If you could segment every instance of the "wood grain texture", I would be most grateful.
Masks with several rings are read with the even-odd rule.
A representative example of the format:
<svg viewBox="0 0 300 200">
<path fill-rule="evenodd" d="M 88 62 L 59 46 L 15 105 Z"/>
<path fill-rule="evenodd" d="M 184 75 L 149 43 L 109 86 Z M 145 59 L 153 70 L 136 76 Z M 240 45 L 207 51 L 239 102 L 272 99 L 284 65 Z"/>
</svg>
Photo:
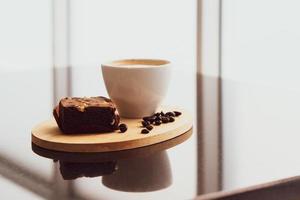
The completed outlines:
<svg viewBox="0 0 300 200">
<path fill-rule="evenodd" d="M 245 188 L 235 190 L 231 191 L 222 191 L 209 194 L 196 197 L 196 200 L 300 200 L 300 176 L 295 177 L 287 178 L 263 184 L 261 184 Z"/>
<path fill-rule="evenodd" d="M 148 134 L 141 134 L 141 119 L 127 119 L 125 118 L 121 119 L 121 123 L 127 124 L 128 128 L 127 133 L 120 133 L 117 131 L 109 133 L 78 134 L 63 134 L 59 129 L 54 119 L 43 122 L 32 129 L 32 142 L 38 146 L 47 149 L 66 152 L 107 152 L 124 150 L 142 147 L 162 142 L 176 137 L 186 132 L 192 128 L 192 117 L 188 112 L 182 109 L 167 107 L 162 107 L 163 112 L 175 110 L 181 111 L 182 115 L 176 118 L 175 122 L 161 125 L 159 126 L 154 126 L 153 130 Z"/>
</svg>

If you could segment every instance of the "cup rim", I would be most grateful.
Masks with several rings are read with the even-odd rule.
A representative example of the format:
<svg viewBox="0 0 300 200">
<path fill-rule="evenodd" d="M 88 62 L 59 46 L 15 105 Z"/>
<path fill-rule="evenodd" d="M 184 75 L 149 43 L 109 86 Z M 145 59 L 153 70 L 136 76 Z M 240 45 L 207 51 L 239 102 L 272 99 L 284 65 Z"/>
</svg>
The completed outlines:
<svg viewBox="0 0 300 200">
<path fill-rule="evenodd" d="M 123 68 L 131 69 L 146 68 L 142 66 L 138 66 L 133 68 L 127 67 L 123 65 L 118 65 L 118 63 L 124 62 L 128 62 L 128 66 L 129 65 L 134 63 L 138 65 L 138 64 L 145 65 L 154 65 L 156 69 L 156 67 L 165 67 L 169 66 L 171 62 L 167 60 L 161 59 L 157 59 L 139 58 L 136 58 L 132 59 L 120 59 L 106 62 L 101 65 L 103 67 Z M 148 63 L 150 64 L 147 64 Z"/>
</svg>

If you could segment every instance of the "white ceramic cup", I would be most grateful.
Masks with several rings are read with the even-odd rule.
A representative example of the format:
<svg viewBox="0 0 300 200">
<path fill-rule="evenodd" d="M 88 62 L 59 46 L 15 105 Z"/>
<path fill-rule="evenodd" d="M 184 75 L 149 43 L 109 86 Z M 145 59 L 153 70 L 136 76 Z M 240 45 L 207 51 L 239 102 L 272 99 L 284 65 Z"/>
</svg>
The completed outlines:
<svg viewBox="0 0 300 200">
<path fill-rule="evenodd" d="M 102 72 L 106 88 L 109 96 L 116 105 L 120 116 L 128 118 L 139 118 L 151 115 L 155 113 L 164 97 L 166 95 L 170 78 L 171 69 L 170 62 L 165 60 L 151 59 L 127 59 L 125 60 L 118 60 L 102 64 Z"/>
</svg>

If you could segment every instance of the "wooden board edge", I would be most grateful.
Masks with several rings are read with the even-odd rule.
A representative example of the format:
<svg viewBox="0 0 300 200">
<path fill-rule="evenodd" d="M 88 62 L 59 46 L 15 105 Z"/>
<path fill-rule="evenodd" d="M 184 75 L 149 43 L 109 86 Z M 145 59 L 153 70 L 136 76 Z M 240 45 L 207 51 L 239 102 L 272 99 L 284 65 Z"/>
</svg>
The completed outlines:
<svg viewBox="0 0 300 200">
<path fill-rule="evenodd" d="M 151 145 L 171 139 L 185 133 L 186 132 L 193 127 L 191 122 L 179 128 L 181 130 L 175 130 L 182 133 L 178 134 L 173 132 L 169 133 L 165 133 L 170 135 L 168 137 L 163 139 L 162 137 L 165 137 L 165 134 L 161 134 L 150 137 L 144 140 L 138 139 L 124 142 L 120 142 L 120 146 L 118 142 L 109 143 L 105 143 L 105 148 L 103 144 L 99 145 L 99 144 L 65 144 L 53 142 L 49 142 L 36 137 L 32 132 L 31 134 L 32 142 L 37 145 L 43 148 L 53 150 L 67 152 L 107 152 L 125 150 L 147 146 Z M 90 145 L 89 146 L 88 149 L 86 145 Z"/>
</svg>

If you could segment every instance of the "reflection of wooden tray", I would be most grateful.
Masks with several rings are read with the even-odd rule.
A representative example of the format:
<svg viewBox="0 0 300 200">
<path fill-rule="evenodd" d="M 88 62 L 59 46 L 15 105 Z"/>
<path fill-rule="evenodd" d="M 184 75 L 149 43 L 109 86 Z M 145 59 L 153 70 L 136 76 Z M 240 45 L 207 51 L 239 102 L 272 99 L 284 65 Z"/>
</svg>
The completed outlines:
<svg viewBox="0 0 300 200">
<path fill-rule="evenodd" d="M 192 128 L 192 116 L 184 110 L 176 108 L 175 110 L 181 111 L 182 115 L 176 118 L 175 122 L 161 125 L 159 126 L 154 126 L 154 129 L 148 134 L 141 134 L 141 119 L 121 119 L 121 122 L 128 124 L 128 129 L 126 133 L 120 133 L 117 131 L 112 133 L 86 134 L 67 135 L 62 133 L 58 128 L 56 123 L 53 119 L 39 124 L 32 129 L 32 142 L 36 145 L 43 148 L 53 150 L 67 152 L 108 152 L 132 149 L 155 144 L 172 139 L 185 133 Z M 171 111 L 175 108 L 171 108 L 162 108 L 163 111 Z"/>
</svg>

